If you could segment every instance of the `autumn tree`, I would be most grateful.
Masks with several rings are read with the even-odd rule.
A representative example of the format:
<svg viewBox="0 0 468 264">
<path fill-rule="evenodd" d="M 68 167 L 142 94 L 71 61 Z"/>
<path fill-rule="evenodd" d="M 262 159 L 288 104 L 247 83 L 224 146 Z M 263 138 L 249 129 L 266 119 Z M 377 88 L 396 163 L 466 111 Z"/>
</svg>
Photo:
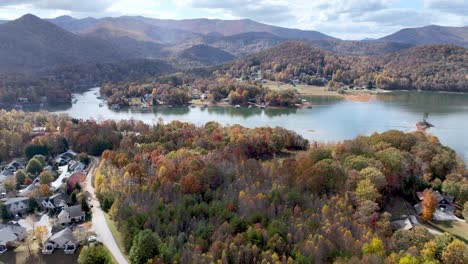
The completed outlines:
<svg viewBox="0 0 468 264">
<path fill-rule="evenodd" d="M 358 201 L 362 202 L 366 200 L 367 200 L 374 202 L 378 200 L 381 196 L 378 190 L 375 186 L 371 181 L 370 179 L 362 179 L 358 184 L 356 190 L 356 196 Z"/>
<path fill-rule="evenodd" d="M 452 264 L 463 264 L 468 263 L 468 247 L 465 243 L 461 241 L 456 239 L 457 240 L 452 241 L 445 249 L 442 254 L 442 259 L 443 263 Z"/>
<path fill-rule="evenodd" d="M 46 184 L 41 184 L 40 187 L 40 191 L 42 195 L 42 196 L 46 197 L 50 195 L 51 191 L 50 190 L 50 186 Z"/>
<path fill-rule="evenodd" d="M 422 218 L 427 221 L 428 221 L 432 220 L 434 212 L 435 212 L 437 204 L 437 198 L 434 191 L 430 190 L 431 189 L 427 189 L 423 192 L 422 209 Z"/>
<path fill-rule="evenodd" d="M 24 184 L 27 177 L 27 174 L 22 170 L 18 170 L 15 175 L 16 179 L 16 181 L 18 184 L 22 185 Z"/>
<path fill-rule="evenodd" d="M 51 183 L 54 179 L 54 178 L 51 172 L 47 171 L 43 171 L 39 176 L 39 180 L 40 184 L 45 184 L 47 185 Z"/>
<path fill-rule="evenodd" d="M 41 247 L 42 247 L 44 242 L 45 242 L 49 235 L 49 232 L 47 227 L 43 225 L 42 225 L 35 227 L 34 231 L 34 235 L 37 239 L 38 240 Z"/>
</svg>

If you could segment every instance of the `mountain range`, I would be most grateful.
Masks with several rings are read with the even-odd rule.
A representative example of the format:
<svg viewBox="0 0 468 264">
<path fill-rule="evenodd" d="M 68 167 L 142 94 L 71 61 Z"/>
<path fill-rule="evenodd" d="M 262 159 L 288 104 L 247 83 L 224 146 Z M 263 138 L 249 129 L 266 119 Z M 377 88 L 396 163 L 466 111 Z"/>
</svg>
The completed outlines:
<svg viewBox="0 0 468 264">
<path fill-rule="evenodd" d="M 395 33 L 377 40 L 375 41 L 384 42 L 391 42 L 408 43 L 416 45 L 433 44 L 453 44 L 459 46 L 468 47 L 468 26 L 464 27 L 445 27 L 434 25 L 427 26 L 418 28 L 411 28 L 403 29 Z"/>
<path fill-rule="evenodd" d="M 263 51 L 281 43 L 292 41 L 299 41 L 334 54 L 361 56 L 380 56 L 410 48 L 417 45 L 434 44 L 452 44 L 468 48 L 468 27 L 452 27 L 430 26 L 420 28 L 404 29 L 391 35 L 379 39 L 360 41 L 348 41 L 335 38 L 319 32 L 285 28 L 268 25 L 246 19 L 240 20 L 201 19 L 179 20 L 165 20 L 141 17 L 93 18 L 76 19 L 68 16 L 63 16 L 52 19 L 42 19 L 29 14 L 13 21 L 0 23 L 0 72 L 33 72 L 71 65 L 118 62 L 134 59 L 164 59 L 178 68 L 189 68 L 215 65 Z"/>
</svg>

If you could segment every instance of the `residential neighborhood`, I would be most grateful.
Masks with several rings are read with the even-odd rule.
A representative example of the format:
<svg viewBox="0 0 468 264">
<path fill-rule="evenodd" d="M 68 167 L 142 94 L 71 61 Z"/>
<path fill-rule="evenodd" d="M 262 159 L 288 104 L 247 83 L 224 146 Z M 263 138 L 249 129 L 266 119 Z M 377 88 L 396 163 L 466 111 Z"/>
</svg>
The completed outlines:
<svg viewBox="0 0 468 264">
<path fill-rule="evenodd" d="M 32 244 L 37 243 L 41 254 L 49 255 L 60 249 L 66 254 L 74 254 L 79 247 L 87 242 L 87 237 L 92 234 L 89 232 L 90 208 L 88 204 L 89 194 L 83 189 L 90 161 L 87 155 L 80 155 L 70 150 L 53 157 L 47 157 L 39 154 L 35 155 L 28 160 L 24 159 L 17 159 L 1 166 L 0 181 L 0 190 L 2 194 L 0 201 L 0 213 L 4 223 L 0 225 L 0 254 L 10 251 L 14 251 L 18 246 L 24 245 L 30 248 Z"/>
</svg>

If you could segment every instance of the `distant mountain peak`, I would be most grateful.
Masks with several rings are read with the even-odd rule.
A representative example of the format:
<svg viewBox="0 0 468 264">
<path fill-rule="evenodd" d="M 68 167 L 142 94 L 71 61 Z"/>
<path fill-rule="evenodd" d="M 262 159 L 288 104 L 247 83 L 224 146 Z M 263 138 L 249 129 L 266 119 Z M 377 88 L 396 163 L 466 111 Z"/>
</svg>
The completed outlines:
<svg viewBox="0 0 468 264">
<path fill-rule="evenodd" d="M 34 22 L 43 21 L 42 19 L 32 14 L 26 14 L 16 20 L 14 21 L 25 22 Z"/>
<path fill-rule="evenodd" d="M 429 25 L 424 27 L 412 28 L 406 28 L 385 37 L 378 39 L 377 41 L 393 42 L 408 43 L 416 45 L 433 44 L 452 44 L 465 47 L 468 47 L 468 27 L 450 27 L 435 25 Z"/>
<path fill-rule="evenodd" d="M 76 19 L 68 15 L 64 15 L 62 16 L 56 17 L 55 20 L 68 21 L 72 21 Z"/>
</svg>

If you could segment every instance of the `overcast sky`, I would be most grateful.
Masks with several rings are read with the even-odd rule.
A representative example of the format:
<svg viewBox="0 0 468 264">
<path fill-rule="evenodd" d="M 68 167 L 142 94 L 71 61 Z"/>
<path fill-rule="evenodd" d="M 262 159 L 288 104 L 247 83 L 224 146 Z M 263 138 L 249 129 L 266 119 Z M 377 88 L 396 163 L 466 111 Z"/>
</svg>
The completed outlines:
<svg viewBox="0 0 468 264">
<path fill-rule="evenodd" d="M 389 34 L 406 27 L 417 27 L 432 24 L 448 26 L 468 26 L 468 0 L 0 0 L 0 19 L 8 20 L 17 18 L 28 12 L 44 18 L 50 18 L 62 15 L 69 15 L 80 18 L 91 16 L 96 17 L 131 15 L 138 15 L 156 18 L 182 19 L 203 17 L 208 18 L 231 19 L 247 18 L 273 25 L 319 31 L 340 38 L 349 39 L 375 38 Z"/>
</svg>

